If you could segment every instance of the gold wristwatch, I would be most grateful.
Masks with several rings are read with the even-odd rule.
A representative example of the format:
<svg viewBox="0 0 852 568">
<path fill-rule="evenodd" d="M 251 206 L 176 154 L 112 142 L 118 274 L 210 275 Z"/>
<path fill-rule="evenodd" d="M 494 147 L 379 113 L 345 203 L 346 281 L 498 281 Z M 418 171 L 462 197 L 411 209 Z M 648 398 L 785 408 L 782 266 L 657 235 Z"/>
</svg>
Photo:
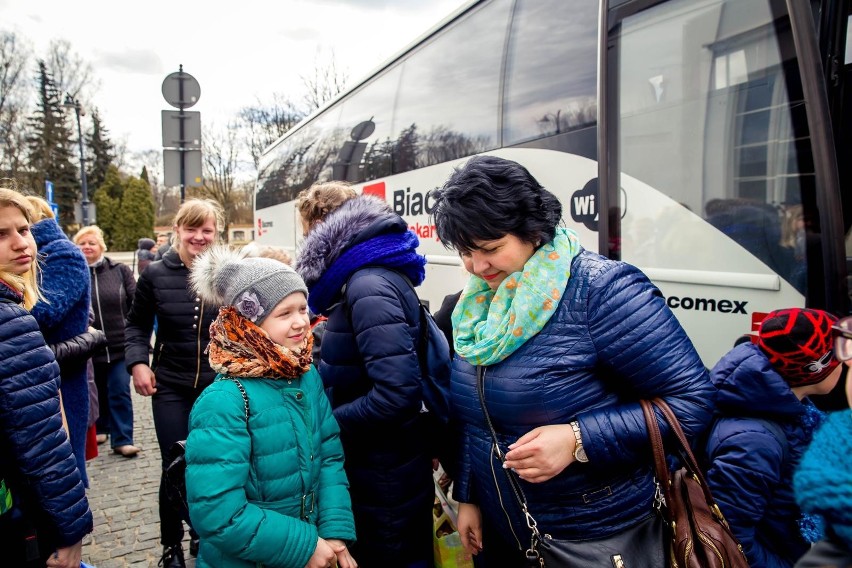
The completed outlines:
<svg viewBox="0 0 852 568">
<path fill-rule="evenodd" d="M 576 442 L 573 454 L 575 460 L 581 463 L 586 463 L 589 461 L 583 445 L 579 423 L 573 420 L 570 424 L 573 430 Z"/>
</svg>

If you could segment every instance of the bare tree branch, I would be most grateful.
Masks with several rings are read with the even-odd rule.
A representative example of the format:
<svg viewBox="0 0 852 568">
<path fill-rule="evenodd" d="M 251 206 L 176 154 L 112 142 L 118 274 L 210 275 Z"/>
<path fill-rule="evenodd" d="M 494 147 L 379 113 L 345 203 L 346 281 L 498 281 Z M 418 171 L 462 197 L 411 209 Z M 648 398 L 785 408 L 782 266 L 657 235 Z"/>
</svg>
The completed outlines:
<svg viewBox="0 0 852 568">
<path fill-rule="evenodd" d="M 300 76 L 306 91 L 304 98 L 308 114 L 319 108 L 345 90 L 349 75 L 343 70 L 339 69 L 333 49 L 326 59 L 318 52 L 315 57 L 313 76 Z"/>
</svg>

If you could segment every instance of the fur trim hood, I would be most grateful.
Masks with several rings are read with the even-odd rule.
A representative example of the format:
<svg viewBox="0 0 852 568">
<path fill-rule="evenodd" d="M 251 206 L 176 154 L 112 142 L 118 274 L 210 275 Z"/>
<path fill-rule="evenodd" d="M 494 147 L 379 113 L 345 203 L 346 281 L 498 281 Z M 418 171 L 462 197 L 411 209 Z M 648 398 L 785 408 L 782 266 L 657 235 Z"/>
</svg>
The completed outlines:
<svg viewBox="0 0 852 568">
<path fill-rule="evenodd" d="M 363 195 L 346 201 L 313 228 L 303 242 L 295 266 L 309 288 L 318 281 L 324 272 L 339 258 L 342 253 L 352 246 L 373 237 L 391 232 L 404 232 L 409 229 L 403 219 L 393 212 L 384 200 L 368 195 Z"/>
</svg>

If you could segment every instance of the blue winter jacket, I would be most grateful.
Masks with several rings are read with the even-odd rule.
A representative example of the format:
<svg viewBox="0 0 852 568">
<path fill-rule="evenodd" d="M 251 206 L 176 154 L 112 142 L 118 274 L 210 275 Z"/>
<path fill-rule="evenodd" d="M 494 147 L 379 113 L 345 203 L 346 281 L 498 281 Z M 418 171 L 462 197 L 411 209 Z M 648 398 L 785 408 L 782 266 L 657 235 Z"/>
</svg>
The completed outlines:
<svg viewBox="0 0 852 568">
<path fill-rule="evenodd" d="M 712 370 L 711 377 L 718 390 L 717 411 L 719 416 L 712 426 L 706 447 L 708 468 L 707 481 L 732 530 L 742 544 L 752 568 L 791 567 L 809 546 L 801 535 L 798 524 L 802 514 L 795 501 L 792 486 L 793 473 L 811 439 L 815 423 L 811 403 L 807 399 L 800 401 L 783 378 L 774 371 L 768 359 L 756 345 L 749 343 L 738 346 L 726 354 Z"/>
<path fill-rule="evenodd" d="M 485 368 L 485 403 L 503 449 L 536 427 L 578 421 L 589 463 L 574 462 L 553 479 L 540 483 L 520 482 L 539 529 L 555 538 L 573 540 L 596 539 L 616 534 L 653 514 L 654 483 L 647 430 L 638 399 L 663 397 L 678 417 L 687 436 L 694 437 L 708 425 L 713 408 L 713 387 L 689 338 L 666 305 L 660 291 L 636 268 L 583 250 L 571 263 L 571 274 L 558 309 L 542 330 L 506 359 Z M 492 442 L 477 395 L 476 368 L 456 355 L 452 379 L 452 399 L 463 428 L 463 447 L 454 496 L 460 501 L 475 504 L 504 541 L 526 548 L 531 535 L 499 462 L 491 453 Z M 662 431 L 669 431 L 663 420 L 658 418 Z"/>
<path fill-rule="evenodd" d="M 84 255 L 64 234 L 54 218 L 48 218 L 33 224 L 31 230 L 37 245 L 41 264 L 39 287 L 47 301 L 40 301 L 33 307 L 31 314 L 37 321 L 47 343 L 51 344 L 67 340 L 86 332 L 89 326 L 90 288 L 90 273 Z M 61 365 L 60 372 L 62 381 L 61 388 L 70 434 L 71 443 L 83 481 L 88 486 L 85 457 L 86 434 L 89 423 L 89 396 L 86 360 L 75 360 Z"/>
<path fill-rule="evenodd" d="M 33 317 L 18 305 L 20 298 L 0 281 L 0 395 L 0 478 L 7 480 L 16 504 L 32 515 L 36 509 L 42 511 L 45 516 L 33 515 L 48 525 L 40 527 L 40 538 L 46 539 L 48 545 L 63 547 L 76 543 L 92 530 L 93 520 L 71 446 L 62 428 L 58 394 L 59 388 L 59 368 Z"/>
<path fill-rule="evenodd" d="M 377 266 L 357 271 L 346 284 L 346 301 L 330 308 L 323 340 L 319 371 L 330 395 L 334 415 L 340 426 L 358 540 L 351 552 L 362 566 L 403 566 L 432 557 L 432 521 L 430 511 L 434 500 L 429 429 L 422 408 L 421 373 L 416 349 L 419 323 L 419 298 L 404 277 L 392 269 Z M 390 232 L 407 232 L 408 226 L 401 218 L 367 200 L 353 199 L 325 219 L 321 229 L 316 229 L 304 246 L 318 246 L 328 254 L 300 257 L 300 270 L 309 287 L 353 241 Z"/>
</svg>

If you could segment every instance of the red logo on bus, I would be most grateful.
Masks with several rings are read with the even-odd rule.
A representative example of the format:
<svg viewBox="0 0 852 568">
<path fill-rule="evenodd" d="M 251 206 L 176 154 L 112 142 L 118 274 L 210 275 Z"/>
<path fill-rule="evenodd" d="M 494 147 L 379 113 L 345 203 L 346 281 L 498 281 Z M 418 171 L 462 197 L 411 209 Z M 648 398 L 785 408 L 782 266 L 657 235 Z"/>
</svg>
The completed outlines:
<svg viewBox="0 0 852 568">
<path fill-rule="evenodd" d="M 769 314 L 765 312 L 753 312 L 751 319 L 751 329 L 750 338 L 752 343 L 757 344 L 758 338 L 757 332 L 759 331 L 760 325 L 765 318 Z"/>
<path fill-rule="evenodd" d="M 364 194 L 373 195 L 385 201 L 386 195 L 386 190 L 384 182 L 380 182 L 373 184 L 363 186 L 362 193 Z"/>
</svg>

